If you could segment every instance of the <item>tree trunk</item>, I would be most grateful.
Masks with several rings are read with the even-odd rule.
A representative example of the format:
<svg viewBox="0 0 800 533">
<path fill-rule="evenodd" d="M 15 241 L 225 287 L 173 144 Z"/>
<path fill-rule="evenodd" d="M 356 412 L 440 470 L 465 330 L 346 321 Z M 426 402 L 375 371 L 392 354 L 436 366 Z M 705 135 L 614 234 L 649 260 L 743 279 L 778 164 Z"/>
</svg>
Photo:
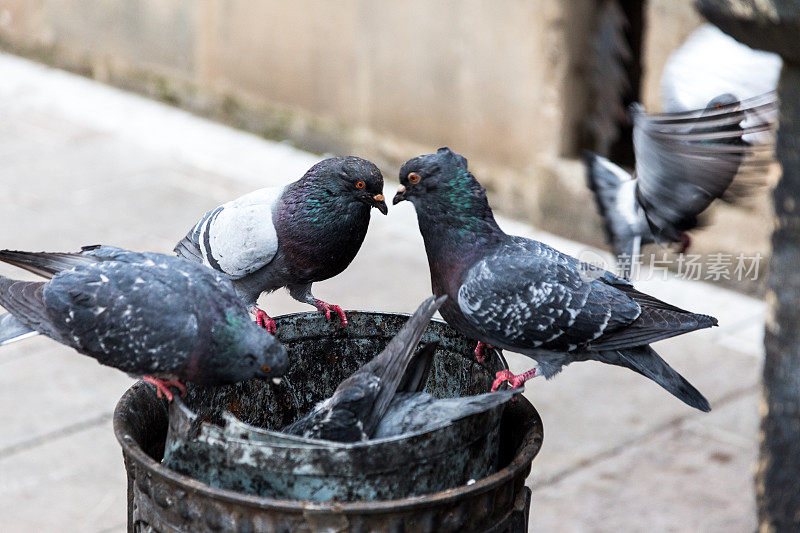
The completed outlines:
<svg viewBox="0 0 800 533">
<path fill-rule="evenodd" d="M 769 308 L 765 334 L 766 359 L 764 363 L 761 438 L 761 453 L 756 480 L 760 531 L 800 531 L 800 66 L 785 61 L 779 84 L 780 118 L 777 145 L 777 154 L 783 168 L 783 174 L 774 192 L 776 227 L 773 234 L 767 300 Z"/>
</svg>

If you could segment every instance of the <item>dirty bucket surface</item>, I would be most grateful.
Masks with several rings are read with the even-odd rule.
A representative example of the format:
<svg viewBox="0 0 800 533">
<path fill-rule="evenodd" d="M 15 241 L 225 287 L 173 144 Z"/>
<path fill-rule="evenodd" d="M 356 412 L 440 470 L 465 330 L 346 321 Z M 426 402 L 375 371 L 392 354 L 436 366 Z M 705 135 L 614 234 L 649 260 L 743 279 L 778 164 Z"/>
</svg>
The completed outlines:
<svg viewBox="0 0 800 533">
<path fill-rule="evenodd" d="M 374 455 L 357 448 L 369 443 L 341 444 L 337 453 L 348 459 L 332 465 L 319 460 L 320 446 L 306 445 L 307 458 L 290 468 L 275 459 L 290 449 L 296 454 L 298 443 L 281 446 L 273 442 L 258 467 L 272 464 L 272 478 L 285 474 L 282 481 L 269 487 L 273 497 L 265 497 L 267 484 L 255 491 L 252 476 L 244 482 L 233 477 L 220 484 L 218 471 L 211 476 L 207 473 L 227 464 L 243 465 L 242 455 L 253 451 L 241 434 L 243 423 L 225 433 L 223 415 L 226 410 L 245 423 L 268 430 L 282 427 L 332 393 L 338 383 L 382 350 L 408 316 L 376 313 L 348 313 L 352 325 L 342 329 L 313 313 L 285 316 L 278 319 L 279 335 L 294 359 L 288 380 L 277 386 L 269 382 L 250 382 L 217 389 L 193 387 L 186 399 L 186 416 L 169 419 L 167 403 L 157 400 L 148 387 L 137 383 L 122 399 L 115 414 L 115 433 L 122 444 L 129 476 L 129 525 L 154 521 L 190 529 L 205 530 L 201 523 L 211 520 L 271 524 L 299 531 L 315 530 L 314 521 L 345 520 L 349 525 L 370 525 L 383 530 L 391 523 L 404 523 L 406 531 L 458 530 L 462 525 L 477 531 L 490 524 L 526 522 L 529 493 L 523 483 L 542 441 L 541 422 L 533 407 L 521 396 L 502 413 L 489 413 L 451 434 L 403 436 L 411 447 L 405 457 L 410 461 L 421 458 L 418 474 L 401 476 L 403 465 L 395 437 L 374 442 L 380 447 Z M 443 322 L 433 322 L 421 342 L 439 341 L 440 345 L 426 390 L 438 398 L 476 394 L 487 391 L 499 360 L 488 371 L 467 358 L 474 347 Z M 287 491 L 315 492 L 320 500 L 337 499 L 337 503 L 312 503 L 274 497 Z M 158 464 L 166 446 L 175 457 L 181 456 L 186 475 Z M 190 450 L 199 441 L 183 438 L 166 441 L 167 427 L 182 419 L 169 433 L 195 436 L 207 432 L 202 448 Z M 297 488 L 287 486 L 304 460 L 308 466 L 305 486 Z M 448 463 L 477 468 L 459 471 L 451 480 L 435 470 Z M 334 484 L 318 484 L 332 473 L 339 477 Z M 467 444 L 455 451 L 448 438 Z M 214 449 L 215 439 L 226 441 L 224 447 Z M 392 479 L 391 467 L 396 466 L 396 484 Z M 441 490 L 439 483 L 451 486 L 450 490 Z M 354 473 L 352 464 L 365 466 Z M 408 498 L 416 491 L 427 495 Z M 181 406 L 177 403 L 170 407 L 174 413 Z M 292 388 L 293 394 L 285 394 L 284 387 Z"/>
</svg>

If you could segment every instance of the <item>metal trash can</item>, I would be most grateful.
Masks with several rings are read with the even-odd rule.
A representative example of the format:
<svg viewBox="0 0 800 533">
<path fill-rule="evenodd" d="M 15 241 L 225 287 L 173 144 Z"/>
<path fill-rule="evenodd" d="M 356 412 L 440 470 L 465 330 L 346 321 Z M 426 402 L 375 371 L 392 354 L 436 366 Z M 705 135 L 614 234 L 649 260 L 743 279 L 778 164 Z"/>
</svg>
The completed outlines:
<svg viewBox="0 0 800 533">
<path fill-rule="evenodd" d="M 542 442 L 542 423 L 534 408 L 522 397 L 508 404 L 499 423 L 495 460 L 501 469 L 471 484 L 417 496 L 370 501 L 332 502 L 324 503 L 250 495 L 237 491 L 215 487 L 161 465 L 169 423 L 169 406 L 141 382 L 126 392 L 117 407 L 114 419 L 115 432 L 123 450 L 128 478 L 128 531 L 526 531 L 531 492 L 523 485 Z M 276 394 L 283 385 L 249 382 L 211 390 L 193 386 L 186 401 L 198 414 L 196 429 L 222 423 L 222 414 L 226 409 L 243 422 L 268 429 L 281 427 L 319 400 L 330 395 L 341 380 L 381 350 L 407 319 L 405 315 L 349 312 L 350 326 L 341 329 L 313 312 L 277 318 L 279 336 L 293 358 L 288 380 L 294 395 Z M 495 369 L 487 371 L 466 359 L 474 347 L 443 322 L 434 321 L 427 330 L 422 342 L 440 341 L 427 391 L 440 397 L 485 392 Z"/>
</svg>

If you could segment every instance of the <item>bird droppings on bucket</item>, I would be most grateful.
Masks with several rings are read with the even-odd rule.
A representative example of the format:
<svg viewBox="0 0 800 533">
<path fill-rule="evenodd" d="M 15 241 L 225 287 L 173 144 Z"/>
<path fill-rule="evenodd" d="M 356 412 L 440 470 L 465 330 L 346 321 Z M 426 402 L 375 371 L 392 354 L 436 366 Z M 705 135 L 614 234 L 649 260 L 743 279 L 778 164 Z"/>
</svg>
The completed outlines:
<svg viewBox="0 0 800 533">
<path fill-rule="evenodd" d="M 405 322 L 406 316 L 375 313 L 352 313 L 350 327 L 336 330 L 315 312 L 281 317 L 277 335 L 290 354 L 291 365 L 282 384 L 255 380 L 226 387 L 191 387 L 185 400 L 172 403 L 164 464 L 174 470 L 214 486 L 262 496 L 315 501 L 372 501 L 421 495 L 458 486 L 494 473 L 499 467 L 499 428 L 503 405 L 443 427 L 402 436 L 347 444 L 308 439 L 276 432 L 310 410 L 315 403 L 331 395 L 340 382 L 381 351 Z M 499 359 L 486 360 L 487 370 L 469 359 L 470 343 L 441 322 L 432 322 L 424 333 L 422 342 L 438 341 L 439 345 L 425 391 L 438 398 L 486 393 L 500 364 Z"/>
</svg>

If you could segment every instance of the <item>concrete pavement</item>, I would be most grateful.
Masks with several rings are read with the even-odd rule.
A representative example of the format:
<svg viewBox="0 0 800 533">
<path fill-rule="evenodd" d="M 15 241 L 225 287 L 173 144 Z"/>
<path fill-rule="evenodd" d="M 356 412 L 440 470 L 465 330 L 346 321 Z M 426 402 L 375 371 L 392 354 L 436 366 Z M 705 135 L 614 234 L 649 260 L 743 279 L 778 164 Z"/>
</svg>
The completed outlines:
<svg viewBox="0 0 800 533">
<path fill-rule="evenodd" d="M 719 317 L 721 327 L 658 343 L 656 349 L 711 400 L 713 412 L 705 415 L 690 409 L 654 384 L 629 371 L 593 363 L 575 364 L 550 382 L 533 380 L 525 393 L 542 415 L 546 432 L 543 450 L 535 461 L 529 483 L 534 489 L 531 517 L 532 531 L 752 531 L 756 524 L 752 472 L 756 451 L 758 387 L 762 357 L 761 340 L 765 309 L 763 302 L 710 285 L 671 278 L 641 282 L 638 287 L 677 305 Z M 206 209 L 255 188 L 293 181 L 320 157 L 191 116 L 183 111 L 8 55 L 0 55 L 0 247 L 57 251 L 100 242 L 132 248 L 167 252 Z M 0 513 L 3 531 L 123 531 L 125 522 L 125 480 L 120 451 L 112 435 L 110 417 L 118 398 L 133 380 L 45 339 L 37 338 L 0 349 Z M 411 204 L 392 207 L 388 218 L 376 213 L 361 252 L 346 273 L 315 286 L 317 296 L 349 308 L 409 312 L 430 293 L 427 262 Z M 507 231 L 533 236 L 572 254 L 586 250 L 583 245 L 558 239 L 526 225 L 499 219 Z M 310 310 L 281 292 L 261 300 L 273 314 Z M 510 357 L 517 371 L 528 364 L 523 357 Z M 18 270 L 2 266 L 0 274 L 24 277 Z M 390 197 L 397 183 L 390 181 L 385 189 Z"/>
</svg>

